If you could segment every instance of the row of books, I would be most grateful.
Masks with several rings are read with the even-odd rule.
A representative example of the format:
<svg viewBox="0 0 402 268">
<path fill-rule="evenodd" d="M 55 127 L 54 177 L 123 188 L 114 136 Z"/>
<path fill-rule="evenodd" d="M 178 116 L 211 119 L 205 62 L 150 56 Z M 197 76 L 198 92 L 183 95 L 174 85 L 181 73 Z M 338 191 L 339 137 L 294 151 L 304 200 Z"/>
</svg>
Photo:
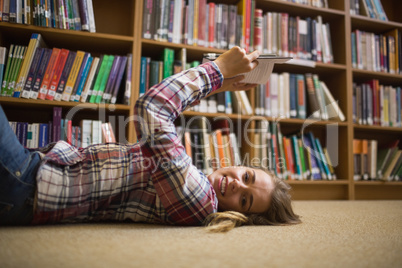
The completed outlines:
<svg viewBox="0 0 402 268">
<path fill-rule="evenodd" d="M 385 72 L 393 74 L 400 74 L 402 70 L 401 66 L 402 62 L 402 49 L 401 32 L 398 28 L 381 34 L 376 34 L 359 30 L 355 30 L 351 33 L 352 61 L 352 66 L 359 69 L 380 72 Z"/>
<path fill-rule="evenodd" d="M 206 3 L 206 0 L 190 0 L 184 7 L 181 1 L 155 0 L 144 0 L 143 21 L 143 38 L 176 43 L 224 49 L 229 49 L 234 46 L 241 46 L 248 51 L 257 50 L 266 53 L 272 53 L 281 56 L 286 56 L 329 63 L 333 62 L 333 56 L 329 23 L 323 23 L 321 15 L 314 19 L 309 18 L 291 17 L 288 13 L 268 12 L 264 14 L 262 9 L 255 8 L 255 0 L 241 0 L 237 5 L 217 4 L 212 2 Z"/>
<path fill-rule="evenodd" d="M 110 122 L 103 122 L 99 120 L 95 120 L 85 119 L 81 120 L 79 126 L 72 126 L 72 120 L 66 118 L 62 118 L 62 107 L 53 107 L 53 119 L 46 123 L 31 123 L 10 121 L 9 123 L 21 144 L 25 147 L 34 149 L 44 147 L 50 143 L 63 140 L 74 146 L 84 148 L 90 145 L 109 142 L 116 142 L 114 131 Z"/>
<path fill-rule="evenodd" d="M 140 73 L 139 94 L 141 96 L 147 90 L 154 85 L 160 83 L 164 79 L 172 75 L 199 65 L 200 63 L 199 61 L 187 62 L 186 48 L 182 48 L 179 53 L 175 53 L 175 50 L 168 48 L 164 48 L 162 53 L 158 59 L 145 56 L 141 57 Z"/>
<path fill-rule="evenodd" d="M 374 125 L 383 126 L 402 127 L 402 106 L 401 87 L 397 87 L 380 85 L 378 80 L 374 79 L 366 83 L 359 84 L 355 83 L 353 85 L 353 119 L 354 123 L 366 125 Z"/>
<path fill-rule="evenodd" d="M 324 23 L 321 15 L 314 18 L 302 18 L 299 16 L 293 17 L 287 13 L 269 12 L 263 13 L 262 9 L 255 9 L 254 39 L 254 50 L 258 50 L 264 53 L 272 53 L 281 56 L 290 56 L 296 59 L 309 60 L 327 63 L 333 63 L 334 59 L 331 38 L 330 23 Z"/>
<path fill-rule="evenodd" d="M 132 58 L 131 54 L 124 56 L 103 54 L 99 56 L 92 56 L 89 52 L 55 48 L 51 49 L 46 47 L 42 43 L 40 34 L 33 34 L 27 47 L 11 44 L 7 55 L 5 47 L 0 48 L 0 66 L 1 96 L 30 98 L 34 99 L 99 103 L 116 103 L 118 98 L 120 103 L 127 103 L 129 99 L 127 92 L 131 92 L 131 80 Z"/>
<path fill-rule="evenodd" d="M 95 19 L 92 0 L 9 0 L 2 0 L 0 3 L 0 21 L 38 26 L 49 27 L 62 29 L 79 30 L 92 32 L 96 32 Z"/>
<path fill-rule="evenodd" d="M 311 131 L 303 134 L 299 133 L 286 136 L 282 134 L 279 122 L 257 121 L 255 132 L 251 134 L 251 159 L 262 159 L 261 165 L 267 164 L 269 169 L 273 171 L 279 178 L 291 180 L 336 180 L 337 178 L 331 157 L 329 151 L 322 145 L 320 141 Z"/>
<path fill-rule="evenodd" d="M 267 84 L 258 85 L 255 90 L 254 113 L 248 95 L 244 92 L 225 92 L 210 96 L 200 101 L 200 104 L 193 107 L 191 110 L 204 113 L 218 113 L 252 115 L 258 115 L 279 118 L 295 118 L 304 119 L 308 118 L 313 119 L 324 120 L 345 121 L 345 116 L 324 81 L 320 81 L 318 75 L 309 73 L 303 74 L 286 73 L 272 73 Z"/>
<path fill-rule="evenodd" d="M 181 136 L 188 155 L 192 157 L 193 163 L 199 169 L 208 174 L 219 168 L 235 165 L 257 166 L 272 170 L 279 178 L 291 180 L 332 180 L 337 178 L 327 150 L 321 146 L 319 139 L 315 138 L 314 134 L 310 132 L 303 135 L 293 135 L 285 136 L 281 134 L 279 122 L 271 123 L 267 121 L 256 121 L 257 127 L 252 131 L 246 139 L 248 143 L 243 145 L 248 148 L 246 154 L 241 155 L 237 135 L 230 127 L 230 122 L 226 119 L 214 120 L 210 125 L 205 117 L 198 117 L 187 127 L 177 126 L 177 133 Z"/>
<path fill-rule="evenodd" d="M 357 139 L 353 139 L 353 146 L 354 168 L 354 180 L 372 180 L 395 181 L 402 181 L 402 150 L 398 148 L 399 140 L 395 140 L 384 146 L 380 147 L 378 145 L 378 140 Z"/>
<path fill-rule="evenodd" d="M 326 0 L 284 0 L 288 2 L 300 4 L 307 5 L 320 8 L 328 8 L 328 1 Z"/>
<path fill-rule="evenodd" d="M 310 73 L 302 74 L 297 74 L 285 72 L 283 73 L 272 73 L 267 84 L 258 85 L 255 94 L 255 114 L 264 116 L 287 118 L 295 118 L 304 119 L 308 117 L 312 119 L 328 120 L 345 121 L 345 117 L 338 104 L 328 88 L 325 82 L 320 80 L 318 75 Z"/>
<path fill-rule="evenodd" d="M 350 14 L 355 15 L 361 15 L 369 17 L 375 19 L 383 20 L 384 21 L 388 21 L 388 18 L 386 14 L 382 5 L 381 0 L 350 0 Z"/>
</svg>

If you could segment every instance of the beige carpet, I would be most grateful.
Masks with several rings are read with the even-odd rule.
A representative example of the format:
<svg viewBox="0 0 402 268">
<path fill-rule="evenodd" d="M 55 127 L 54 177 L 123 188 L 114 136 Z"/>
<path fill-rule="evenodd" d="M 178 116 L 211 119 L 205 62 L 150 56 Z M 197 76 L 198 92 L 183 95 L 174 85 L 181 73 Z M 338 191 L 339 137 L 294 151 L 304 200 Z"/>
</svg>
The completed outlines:
<svg viewBox="0 0 402 268">
<path fill-rule="evenodd" d="M 0 228 L 0 267 L 176 267 L 343 267 L 402 267 L 402 201 L 298 201 L 293 204 L 296 211 L 303 216 L 303 224 L 295 226 L 281 227 L 241 227 L 224 234 L 216 234 L 206 233 L 202 227 L 183 228 L 138 224 L 98 224 Z"/>
</svg>

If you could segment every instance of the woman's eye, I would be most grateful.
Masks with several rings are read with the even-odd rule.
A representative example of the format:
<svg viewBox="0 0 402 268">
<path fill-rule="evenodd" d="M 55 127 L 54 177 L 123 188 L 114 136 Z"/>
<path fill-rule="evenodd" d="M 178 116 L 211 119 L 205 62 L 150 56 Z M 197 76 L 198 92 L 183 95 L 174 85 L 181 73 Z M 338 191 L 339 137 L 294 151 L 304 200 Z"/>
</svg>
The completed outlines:
<svg viewBox="0 0 402 268">
<path fill-rule="evenodd" d="M 246 204 L 246 198 L 244 195 L 242 198 L 241 205 L 242 203 L 242 207 L 244 207 Z"/>
<path fill-rule="evenodd" d="M 246 184 L 249 180 L 249 176 L 248 172 L 246 172 L 244 178 Z"/>
</svg>

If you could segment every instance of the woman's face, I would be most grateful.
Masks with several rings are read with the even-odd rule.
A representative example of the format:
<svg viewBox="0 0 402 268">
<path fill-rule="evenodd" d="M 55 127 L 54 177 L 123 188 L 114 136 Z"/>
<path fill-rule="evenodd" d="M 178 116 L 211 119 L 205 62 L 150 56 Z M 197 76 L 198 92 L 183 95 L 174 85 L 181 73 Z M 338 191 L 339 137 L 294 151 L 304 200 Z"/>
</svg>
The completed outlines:
<svg viewBox="0 0 402 268">
<path fill-rule="evenodd" d="M 262 213 L 268 210 L 270 204 L 271 196 L 274 186 L 271 176 L 262 170 L 246 167 L 229 167 L 218 169 L 208 176 L 208 178 L 216 193 L 218 200 L 218 207 L 220 211 L 237 211 L 245 214 L 258 213 Z"/>
</svg>

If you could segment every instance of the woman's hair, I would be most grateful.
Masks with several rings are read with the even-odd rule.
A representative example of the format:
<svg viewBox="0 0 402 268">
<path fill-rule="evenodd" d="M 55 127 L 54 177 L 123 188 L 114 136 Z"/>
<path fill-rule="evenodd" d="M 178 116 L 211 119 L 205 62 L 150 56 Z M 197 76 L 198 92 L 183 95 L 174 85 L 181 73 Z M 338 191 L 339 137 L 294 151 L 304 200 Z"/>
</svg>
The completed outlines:
<svg viewBox="0 0 402 268">
<path fill-rule="evenodd" d="M 263 170 L 270 175 L 273 181 L 274 185 L 271 202 L 268 210 L 260 214 L 252 214 L 246 215 L 240 212 L 232 211 L 219 212 L 211 214 L 205 219 L 204 224 L 210 232 L 226 232 L 236 227 L 244 225 L 282 225 L 297 224 L 301 222 L 300 217 L 294 213 L 291 204 L 291 198 L 289 191 L 291 187 L 285 182 L 277 177 L 269 171 Z"/>
</svg>

